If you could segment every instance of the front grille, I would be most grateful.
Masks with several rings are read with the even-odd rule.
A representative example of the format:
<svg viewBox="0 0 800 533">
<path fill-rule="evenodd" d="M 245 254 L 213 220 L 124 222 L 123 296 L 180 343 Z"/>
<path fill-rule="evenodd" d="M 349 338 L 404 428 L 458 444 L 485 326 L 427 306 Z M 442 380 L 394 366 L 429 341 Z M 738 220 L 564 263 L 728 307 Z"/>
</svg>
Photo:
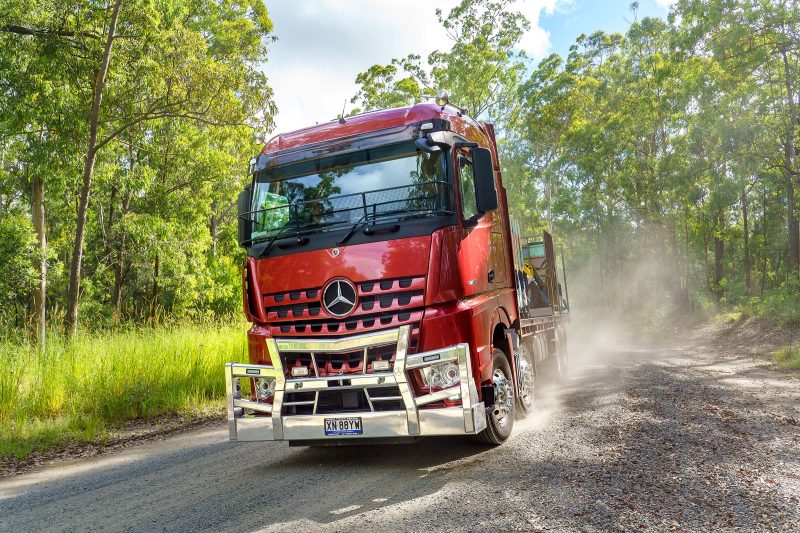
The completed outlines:
<svg viewBox="0 0 800 533">
<path fill-rule="evenodd" d="M 322 287 L 316 287 L 263 295 L 266 318 L 273 336 L 303 336 L 316 335 L 339 336 L 348 334 L 355 331 L 366 332 L 386 328 L 392 328 L 420 321 L 424 304 L 425 276 L 417 276 L 357 283 L 358 305 L 355 311 L 344 320 L 328 314 L 322 305 Z"/>
<path fill-rule="evenodd" d="M 263 300 L 268 324 L 273 338 L 281 339 L 314 338 L 336 338 L 410 326 L 407 353 L 415 353 L 419 341 L 421 324 L 424 312 L 425 275 L 355 283 L 359 303 L 351 315 L 344 318 L 334 317 L 327 312 L 322 304 L 322 287 L 305 288 L 287 292 L 263 294 Z M 397 348 L 396 342 L 339 353 L 331 352 L 279 352 L 287 381 L 287 390 L 282 409 L 284 415 L 347 413 L 404 410 L 404 405 L 397 386 L 350 387 L 350 376 L 392 372 Z M 343 376 L 328 383 L 330 389 L 310 392 L 291 391 L 289 384 L 303 378 L 329 378 Z M 376 371 L 373 365 L 379 361 L 389 361 L 388 370 L 381 367 Z M 292 374 L 292 370 L 301 367 L 307 368 L 295 378 Z"/>
<path fill-rule="evenodd" d="M 303 392 L 289 392 L 285 394 L 282 412 L 283 416 L 299 415 L 332 414 L 405 410 L 399 388 L 395 386 L 382 386 L 380 387 L 340 389 Z"/>
</svg>

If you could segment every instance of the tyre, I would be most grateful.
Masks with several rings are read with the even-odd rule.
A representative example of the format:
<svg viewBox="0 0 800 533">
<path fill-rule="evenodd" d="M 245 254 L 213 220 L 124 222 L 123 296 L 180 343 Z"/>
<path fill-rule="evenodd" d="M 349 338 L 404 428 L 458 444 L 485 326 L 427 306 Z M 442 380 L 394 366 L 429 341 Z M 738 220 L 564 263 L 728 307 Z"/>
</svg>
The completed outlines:
<svg viewBox="0 0 800 533">
<path fill-rule="evenodd" d="M 494 349 L 492 357 L 492 378 L 494 389 L 494 405 L 486 409 L 487 426 L 483 431 L 476 435 L 477 440 L 482 443 L 492 445 L 500 445 L 510 436 L 513 428 L 515 411 L 515 396 L 511 369 L 507 357 L 501 349 Z"/>
<path fill-rule="evenodd" d="M 518 418 L 522 418 L 528 415 L 534 409 L 535 391 L 535 367 L 533 357 L 525 345 L 522 342 L 519 347 L 517 375 L 517 381 L 519 385 L 517 396 L 517 412 Z"/>
</svg>

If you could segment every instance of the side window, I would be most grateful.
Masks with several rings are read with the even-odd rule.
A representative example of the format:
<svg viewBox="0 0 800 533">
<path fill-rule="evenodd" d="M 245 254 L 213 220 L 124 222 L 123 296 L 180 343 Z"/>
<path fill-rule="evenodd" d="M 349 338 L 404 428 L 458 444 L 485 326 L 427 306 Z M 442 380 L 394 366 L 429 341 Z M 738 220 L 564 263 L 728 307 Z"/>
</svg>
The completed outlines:
<svg viewBox="0 0 800 533">
<path fill-rule="evenodd" d="M 461 201 L 461 207 L 462 215 L 465 220 L 472 218 L 478 214 L 477 209 L 476 195 L 474 183 L 473 163 L 466 157 L 462 155 L 458 158 L 459 176 L 459 181 Z"/>
</svg>

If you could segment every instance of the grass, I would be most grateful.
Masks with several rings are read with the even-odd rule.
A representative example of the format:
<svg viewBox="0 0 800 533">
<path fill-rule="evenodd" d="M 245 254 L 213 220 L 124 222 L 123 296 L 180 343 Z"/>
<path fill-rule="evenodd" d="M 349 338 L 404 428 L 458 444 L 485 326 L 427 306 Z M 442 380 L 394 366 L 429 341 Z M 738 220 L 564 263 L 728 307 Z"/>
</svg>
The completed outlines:
<svg viewBox="0 0 800 533">
<path fill-rule="evenodd" d="M 84 334 L 70 341 L 61 337 L 50 337 L 45 351 L 38 350 L 30 343 L 0 339 L 0 459 L 11 457 L 21 459 L 34 452 L 73 442 L 86 442 L 104 438 L 110 429 L 129 420 L 189 412 L 221 400 L 226 392 L 222 369 L 225 362 L 246 360 L 245 325 L 208 323 L 139 328 L 122 331 Z"/>
<path fill-rule="evenodd" d="M 713 321 L 719 324 L 729 324 L 737 322 L 742 319 L 746 317 L 744 312 L 740 310 L 733 311 L 721 312 L 714 316 Z"/>
<path fill-rule="evenodd" d="M 774 359 L 782 369 L 791 370 L 800 370 L 800 345 L 794 345 L 785 347 L 777 351 L 774 356 Z"/>
</svg>

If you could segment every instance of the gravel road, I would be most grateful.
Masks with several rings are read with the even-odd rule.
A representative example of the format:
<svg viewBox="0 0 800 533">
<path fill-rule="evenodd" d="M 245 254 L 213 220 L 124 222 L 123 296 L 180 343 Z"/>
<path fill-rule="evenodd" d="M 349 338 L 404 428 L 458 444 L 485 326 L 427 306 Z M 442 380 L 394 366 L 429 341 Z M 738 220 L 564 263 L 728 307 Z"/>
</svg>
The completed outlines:
<svg viewBox="0 0 800 533">
<path fill-rule="evenodd" d="M 696 331 L 679 341 L 643 345 L 608 342 L 588 335 L 581 347 L 572 333 L 572 375 L 560 388 L 541 388 L 537 414 L 518 424 L 510 442 L 492 450 L 460 439 L 429 439 L 410 445 L 329 448 L 290 448 L 284 443 L 230 444 L 223 427 L 198 430 L 91 458 L 50 466 L 29 474 L 0 480 L 0 531 L 96 530 L 383 531 L 525 530 L 589 531 L 638 530 L 677 531 L 739 530 L 746 531 L 800 531 L 800 379 L 771 370 L 767 361 L 756 353 L 770 346 L 771 340 L 741 339 L 719 327 Z"/>
</svg>

